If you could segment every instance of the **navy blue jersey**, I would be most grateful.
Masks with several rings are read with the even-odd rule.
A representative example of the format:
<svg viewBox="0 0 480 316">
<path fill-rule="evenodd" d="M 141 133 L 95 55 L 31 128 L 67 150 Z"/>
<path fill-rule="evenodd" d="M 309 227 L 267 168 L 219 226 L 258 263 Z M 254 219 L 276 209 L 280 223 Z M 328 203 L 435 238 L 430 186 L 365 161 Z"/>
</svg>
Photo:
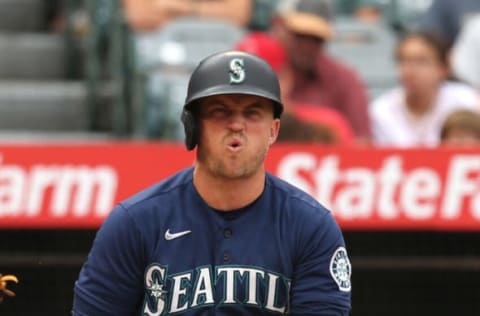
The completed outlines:
<svg viewBox="0 0 480 316">
<path fill-rule="evenodd" d="M 87 260 L 75 285 L 74 315 L 195 315 L 274 315 L 278 314 L 307 315 L 348 315 L 350 308 L 350 266 L 341 232 L 331 213 L 306 193 L 267 173 L 265 187 L 260 197 L 248 206 L 239 210 L 224 212 L 214 210 L 203 201 L 193 185 L 193 168 L 188 168 L 121 203 L 113 210 L 98 232 Z"/>
</svg>

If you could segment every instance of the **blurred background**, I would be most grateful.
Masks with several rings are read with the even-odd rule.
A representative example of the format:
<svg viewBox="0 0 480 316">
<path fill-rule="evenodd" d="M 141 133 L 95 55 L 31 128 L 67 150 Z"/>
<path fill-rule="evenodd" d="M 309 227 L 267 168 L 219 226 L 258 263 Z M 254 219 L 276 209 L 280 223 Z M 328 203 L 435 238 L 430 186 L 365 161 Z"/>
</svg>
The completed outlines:
<svg viewBox="0 0 480 316">
<path fill-rule="evenodd" d="M 214 52 L 235 48 L 255 53 L 267 60 L 278 74 L 287 105 L 285 125 L 279 141 L 315 144 L 335 153 L 340 148 L 358 148 L 364 158 L 386 148 L 394 154 L 415 151 L 421 162 L 422 151 L 464 152 L 480 156 L 479 80 L 480 40 L 479 1 L 429 0 L 317 0 L 321 5 L 310 10 L 329 27 L 321 30 L 315 25 L 293 25 L 290 19 L 295 1 L 275 0 L 151 0 L 0 0 L 0 160 L 3 146 L 41 146 L 45 144 L 103 144 L 156 142 L 183 143 L 183 128 L 179 120 L 189 76 L 199 60 Z M 353 267 L 353 315 L 480 315 L 480 237 L 479 224 L 466 227 L 389 229 L 384 227 L 343 229 Z M 68 315 L 72 304 L 73 286 L 95 236 L 97 227 L 9 227 L 0 223 L 0 273 L 17 275 L 21 283 L 8 285 L 18 295 L 14 298 L 6 297 L 0 305 L 0 315 Z M 480 189 L 480 168 L 476 164 L 471 175 L 473 186 L 468 193 L 477 200 Z M 2 188 L 7 171 L 0 169 L 0 203 L 6 194 Z"/>
</svg>

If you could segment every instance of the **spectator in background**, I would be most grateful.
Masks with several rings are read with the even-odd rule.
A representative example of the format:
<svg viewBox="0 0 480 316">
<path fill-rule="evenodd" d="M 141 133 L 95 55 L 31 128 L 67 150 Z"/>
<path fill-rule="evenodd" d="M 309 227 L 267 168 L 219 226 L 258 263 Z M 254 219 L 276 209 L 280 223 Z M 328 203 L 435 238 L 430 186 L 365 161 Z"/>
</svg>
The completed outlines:
<svg viewBox="0 0 480 316">
<path fill-rule="evenodd" d="M 447 115 L 453 111 L 460 109 L 468 109 L 473 110 L 478 107 L 478 97 L 475 90 L 469 86 L 461 83 L 446 81 L 449 75 L 448 56 L 448 47 L 445 41 L 436 34 L 427 32 L 411 32 L 398 42 L 396 55 L 401 86 L 393 89 L 374 100 L 370 107 L 370 115 L 372 124 L 374 143 L 379 146 L 404 147 L 410 147 L 425 146 L 430 147 L 438 145 L 441 126 Z"/>
<path fill-rule="evenodd" d="M 331 127 L 307 122 L 290 113 L 286 112 L 282 116 L 281 123 L 281 127 L 277 138 L 277 142 L 289 142 L 312 143 L 318 143 L 331 145 L 338 144 L 338 136 Z"/>
<path fill-rule="evenodd" d="M 293 74 L 287 61 L 286 51 L 281 43 L 274 37 L 270 34 L 262 32 L 251 32 L 238 42 L 235 49 L 251 53 L 256 55 L 267 61 L 278 76 L 281 88 L 282 98 L 285 109 L 285 118 L 282 118 L 282 125 L 280 135 L 280 140 L 287 140 L 292 141 L 296 140 L 313 141 L 329 144 L 351 144 L 353 140 L 353 131 L 350 125 L 347 121 L 339 112 L 332 108 L 290 100 L 289 92 L 293 83 Z M 305 127 L 300 126 L 304 123 Z"/>
<path fill-rule="evenodd" d="M 359 20 L 363 22 L 370 23 L 378 23 L 382 17 L 383 13 L 380 7 L 377 3 L 371 2 L 373 3 L 367 2 L 366 3 L 362 3 L 357 6 L 354 12 L 354 17 Z"/>
<path fill-rule="evenodd" d="M 475 15 L 477 16 L 471 18 L 462 28 L 461 32 L 454 44 L 451 55 L 452 71 L 456 78 L 473 86 L 480 92 L 480 14 Z"/>
<path fill-rule="evenodd" d="M 253 5 L 251 19 L 249 24 L 248 29 L 252 31 L 268 31 L 271 23 L 272 18 L 276 10 L 276 6 L 280 0 L 253 0 Z"/>
<path fill-rule="evenodd" d="M 296 102 L 327 107 L 334 109 L 344 116 L 352 127 L 356 138 L 363 141 L 370 139 L 370 128 L 367 111 L 368 100 L 365 87 L 356 73 L 345 65 L 334 59 L 324 50 L 325 46 L 333 36 L 333 29 L 331 22 L 333 15 L 333 2 L 324 0 L 281 0 L 271 26 L 271 32 L 285 47 L 292 76 L 292 86 L 289 92 L 289 99 Z"/>
<path fill-rule="evenodd" d="M 384 12 L 383 12 L 386 5 L 386 1 L 382 0 L 335 0 L 335 7 L 336 15 L 341 15 L 355 18 L 363 22 L 372 23 L 376 23 L 383 19 Z"/>
<path fill-rule="evenodd" d="M 448 115 L 441 129 L 440 137 L 443 145 L 456 146 L 473 146 L 480 147 L 480 113 L 468 110 L 457 110 Z"/>
<path fill-rule="evenodd" d="M 149 31 L 158 29 L 166 23 L 177 17 L 188 16 L 198 16 L 225 19 L 239 26 L 246 27 L 250 21 L 252 13 L 253 0 L 123 0 L 127 22 L 132 29 L 138 31 Z"/>
<path fill-rule="evenodd" d="M 418 29 L 423 30 L 438 32 L 446 39 L 449 46 L 453 44 L 463 25 L 469 18 L 473 14 L 480 12 L 480 0 L 433 0 L 432 4 L 427 10 L 424 15 L 419 18 Z"/>
</svg>

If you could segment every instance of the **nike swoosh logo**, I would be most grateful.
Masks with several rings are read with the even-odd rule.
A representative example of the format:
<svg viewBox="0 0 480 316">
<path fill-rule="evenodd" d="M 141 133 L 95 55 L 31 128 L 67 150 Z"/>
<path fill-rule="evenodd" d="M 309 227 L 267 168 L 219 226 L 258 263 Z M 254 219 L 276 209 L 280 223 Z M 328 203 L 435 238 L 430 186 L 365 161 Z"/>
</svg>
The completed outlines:
<svg viewBox="0 0 480 316">
<path fill-rule="evenodd" d="M 165 233 L 165 239 L 168 240 L 172 240 L 181 237 L 190 233 L 192 232 L 189 230 L 184 231 L 176 233 L 170 233 L 170 229 L 168 229 Z"/>
</svg>

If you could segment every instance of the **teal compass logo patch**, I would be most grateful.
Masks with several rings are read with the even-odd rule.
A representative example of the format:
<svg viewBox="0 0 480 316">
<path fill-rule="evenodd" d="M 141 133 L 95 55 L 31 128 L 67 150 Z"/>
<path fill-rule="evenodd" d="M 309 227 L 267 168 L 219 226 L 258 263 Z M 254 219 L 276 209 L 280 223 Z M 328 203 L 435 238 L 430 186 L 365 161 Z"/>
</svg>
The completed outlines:
<svg viewBox="0 0 480 316">
<path fill-rule="evenodd" d="M 337 284 L 340 291 L 348 292 L 351 291 L 351 265 L 347 253 L 346 249 L 343 247 L 339 247 L 334 253 L 331 259 L 330 264 L 330 272 L 332 277 Z"/>
</svg>

